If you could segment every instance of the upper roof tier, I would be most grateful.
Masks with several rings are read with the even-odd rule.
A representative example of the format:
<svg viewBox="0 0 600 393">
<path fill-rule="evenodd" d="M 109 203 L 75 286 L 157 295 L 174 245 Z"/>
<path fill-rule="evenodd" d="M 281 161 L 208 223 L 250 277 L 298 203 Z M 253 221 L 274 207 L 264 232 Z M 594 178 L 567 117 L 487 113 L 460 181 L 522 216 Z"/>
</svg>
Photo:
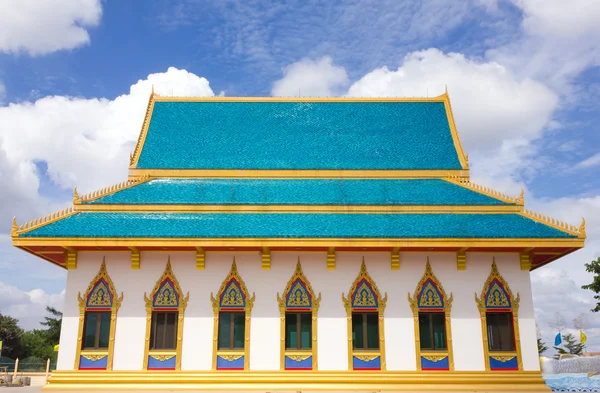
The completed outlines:
<svg viewBox="0 0 600 393">
<path fill-rule="evenodd" d="M 131 161 L 131 167 L 136 169 L 191 170 L 444 170 L 452 171 L 467 169 L 467 163 L 455 127 L 447 94 L 433 98 L 395 99 L 330 99 L 230 98 L 224 97 L 190 98 L 162 97 L 152 94 L 141 134 Z"/>
</svg>

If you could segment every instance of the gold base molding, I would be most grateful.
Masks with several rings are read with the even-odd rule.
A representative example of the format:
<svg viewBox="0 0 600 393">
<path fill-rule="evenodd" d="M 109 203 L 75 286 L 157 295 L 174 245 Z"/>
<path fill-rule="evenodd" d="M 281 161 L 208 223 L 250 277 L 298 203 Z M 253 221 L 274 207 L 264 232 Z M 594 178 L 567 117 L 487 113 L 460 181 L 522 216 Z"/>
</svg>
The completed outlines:
<svg viewBox="0 0 600 393">
<path fill-rule="evenodd" d="M 503 372 L 432 372 L 353 371 L 209 371 L 54 371 L 43 391 L 90 390 L 187 390 L 274 391 L 417 391 L 489 392 L 493 391 L 546 392 L 551 391 L 544 383 L 542 375 L 539 371 Z"/>
</svg>

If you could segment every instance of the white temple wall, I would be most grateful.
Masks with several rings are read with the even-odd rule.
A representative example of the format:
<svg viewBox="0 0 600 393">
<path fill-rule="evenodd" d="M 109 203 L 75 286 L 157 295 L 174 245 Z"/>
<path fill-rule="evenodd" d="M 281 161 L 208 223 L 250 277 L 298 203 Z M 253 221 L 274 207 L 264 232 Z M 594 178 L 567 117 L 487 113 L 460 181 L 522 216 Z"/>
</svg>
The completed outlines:
<svg viewBox="0 0 600 393">
<path fill-rule="evenodd" d="M 250 336 L 250 370 L 280 370 L 280 318 L 276 293 L 282 294 L 300 256 L 304 272 L 317 296 L 320 291 L 322 298 L 318 316 L 318 366 L 320 370 L 347 370 L 348 358 L 346 313 L 341 296 L 346 295 L 359 271 L 363 255 L 369 272 L 382 294 L 388 294 L 384 323 L 387 369 L 391 371 L 416 371 L 416 358 L 413 316 L 407 298 L 408 292 L 412 295 L 425 270 L 425 264 L 428 254 L 432 268 L 448 295 L 454 294 L 451 323 L 456 371 L 484 371 L 484 363 L 480 316 L 473 296 L 479 295 L 491 270 L 492 253 L 467 253 L 467 270 L 457 271 L 455 253 L 400 253 L 400 270 L 390 270 L 390 252 L 337 252 L 335 271 L 326 270 L 326 252 L 271 252 L 271 271 L 262 271 L 260 252 L 206 252 L 205 270 L 196 270 L 195 252 L 141 252 L 141 270 L 131 270 L 130 252 L 79 252 L 77 269 L 68 271 L 63 322 L 58 363 L 58 370 L 72 370 L 75 361 L 79 316 L 77 293 L 84 293 L 99 269 L 102 258 L 106 257 L 107 270 L 119 294 L 124 291 L 124 298 L 117 317 L 113 370 L 141 370 L 143 363 L 146 316 L 144 292 L 149 294 L 164 270 L 168 255 L 184 295 L 189 291 L 190 297 L 185 313 L 183 333 L 182 370 L 210 370 L 212 366 L 213 326 L 213 311 L 209 294 L 216 294 L 229 271 L 235 254 L 239 273 L 251 294 L 255 292 L 256 298 L 252 312 Z M 515 295 L 520 294 L 519 322 L 524 370 L 539 370 L 529 272 L 520 270 L 518 253 L 496 253 L 495 257 L 499 270 Z"/>
</svg>

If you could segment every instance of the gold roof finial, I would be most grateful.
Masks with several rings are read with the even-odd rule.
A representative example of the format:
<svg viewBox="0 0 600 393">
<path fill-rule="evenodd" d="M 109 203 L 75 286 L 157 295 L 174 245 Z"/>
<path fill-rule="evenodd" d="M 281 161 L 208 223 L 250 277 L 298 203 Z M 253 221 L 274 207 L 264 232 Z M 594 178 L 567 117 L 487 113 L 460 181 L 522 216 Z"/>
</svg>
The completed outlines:
<svg viewBox="0 0 600 393">
<path fill-rule="evenodd" d="M 80 198 L 77 189 L 77 188 L 75 185 L 73 192 L 74 193 L 73 200 L 73 204 L 80 204 Z"/>
<path fill-rule="evenodd" d="M 580 238 L 584 238 L 586 237 L 585 220 L 583 216 L 581 224 L 579 228 L 579 236 Z"/>
<path fill-rule="evenodd" d="M 154 84 L 152 84 L 151 96 L 152 95 L 156 94 L 155 93 L 154 88 Z"/>
<path fill-rule="evenodd" d="M 524 188 L 522 188 L 519 197 L 517 199 L 517 204 L 523 206 L 524 204 Z"/>
<path fill-rule="evenodd" d="M 446 83 L 445 86 L 445 94 L 448 95 L 448 88 Z"/>
<path fill-rule="evenodd" d="M 12 223 L 11 236 L 15 236 L 17 235 L 18 227 L 16 220 L 16 217 L 13 217 Z"/>
</svg>

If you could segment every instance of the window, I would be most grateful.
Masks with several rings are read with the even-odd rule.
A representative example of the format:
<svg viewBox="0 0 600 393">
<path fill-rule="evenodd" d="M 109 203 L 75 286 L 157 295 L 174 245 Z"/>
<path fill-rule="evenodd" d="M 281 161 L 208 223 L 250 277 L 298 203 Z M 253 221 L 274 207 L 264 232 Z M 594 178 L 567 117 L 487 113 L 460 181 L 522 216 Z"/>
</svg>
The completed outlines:
<svg viewBox="0 0 600 393">
<path fill-rule="evenodd" d="M 109 344 L 110 325 L 111 313 L 109 312 L 86 312 L 85 317 L 83 349 L 107 349 Z"/>
<path fill-rule="evenodd" d="M 489 351 L 514 351 L 515 349 L 513 320 L 511 312 L 487 312 L 486 315 Z"/>
<path fill-rule="evenodd" d="M 233 349 L 244 349 L 245 337 L 245 312 L 219 312 L 219 319 L 218 344 L 218 349 L 222 350 Z"/>
<path fill-rule="evenodd" d="M 372 312 L 370 313 L 352 313 L 352 329 L 353 349 L 362 349 L 366 350 L 370 349 L 375 350 L 379 350 L 379 333 L 378 312 Z"/>
<path fill-rule="evenodd" d="M 419 312 L 419 322 L 420 344 L 421 350 L 447 350 L 445 320 L 445 316 L 443 312 Z"/>
<path fill-rule="evenodd" d="M 176 349 L 177 335 L 177 324 L 178 312 L 158 312 L 156 311 L 152 313 L 151 337 L 150 350 L 172 350 Z"/>
<path fill-rule="evenodd" d="M 286 313 L 285 318 L 286 325 L 285 330 L 286 333 L 285 340 L 286 349 L 298 350 L 305 349 L 312 349 L 312 317 L 311 313 Z"/>
</svg>

